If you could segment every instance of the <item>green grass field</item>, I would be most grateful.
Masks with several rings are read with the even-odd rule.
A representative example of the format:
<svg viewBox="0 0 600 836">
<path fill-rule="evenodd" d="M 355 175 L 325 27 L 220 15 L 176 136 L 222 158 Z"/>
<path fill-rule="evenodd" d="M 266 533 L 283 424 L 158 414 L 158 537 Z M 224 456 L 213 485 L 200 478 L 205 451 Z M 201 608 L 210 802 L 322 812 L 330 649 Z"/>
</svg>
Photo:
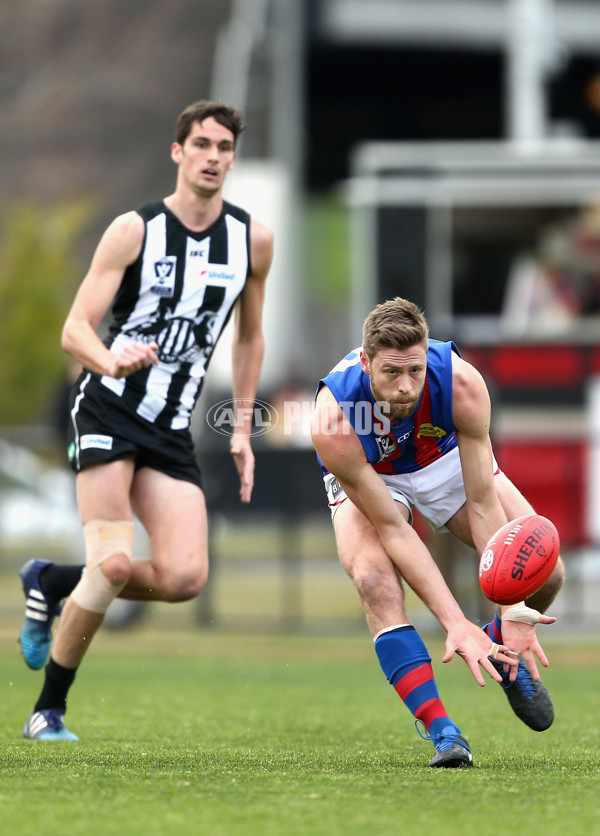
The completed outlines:
<svg viewBox="0 0 600 836">
<path fill-rule="evenodd" d="M 476 764 L 472 770 L 428 770 L 433 745 L 418 738 L 410 715 L 381 675 L 368 636 L 347 638 L 237 636 L 190 629 L 159 632 L 148 627 L 100 635 L 73 687 L 68 726 L 82 738 L 78 743 L 45 744 L 22 740 L 21 729 L 41 684 L 41 675 L 25 668 L 9 630 L 0 633 L 3 721 L 0 733 L 0 823 L 5 836 L 95 834 L 208 834 L 212 836 L 296 834 L 367 834 L 371 836 L 404 834 L 495 834 L 503 832 L 554 834 L 600 834 L 600 732 L 598 724 L 598 694 L 600 690 L 600 645 L 545 639 L 552 666 L 543 676 L 554 697 L 557 719 L 546 734 L 532 733 L 514 717 L 500 688 L 491 682 L 481 690 L 459 658 L 443 667 L 441 643 L 429 641 L 444 702 L 470 740 Z"/>
</svg>

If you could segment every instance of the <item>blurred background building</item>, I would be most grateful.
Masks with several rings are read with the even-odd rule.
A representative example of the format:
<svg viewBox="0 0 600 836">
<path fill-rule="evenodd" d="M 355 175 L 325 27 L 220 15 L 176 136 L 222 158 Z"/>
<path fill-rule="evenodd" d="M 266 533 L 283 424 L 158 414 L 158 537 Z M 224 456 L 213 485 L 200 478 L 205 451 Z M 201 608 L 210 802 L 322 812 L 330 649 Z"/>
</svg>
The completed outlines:
<svg viewBox="0 0 600 836">
<path fill-rule="evenodd" d="M 116 214 L 171 192 L 175 173 L 169 155 L 176 115 L 195 98 L 216 97 L 242 108 L 248 123 L 226 195 L 275 228 L 276 250 L 265 315 L 267 350 L 260 397 L 284 410 L 284 403 L 310 404 L 316 382 L 359 339 L 362 320 L 377 300 L 406 294 L 425 307 L 435 337 L 455 340 L 484 373 L 497 407 L 493 429 L 498 460 L 539 510 L 557 522 L 568 555 L 571 580 L 561 602 L 563 623 L 588 624 L 598 619 L 590 596 L 600 577 L 597 558 L 600 457 L 596 449 L 600 356 L 600 4 L 593 0 L 105 0 L 25 0 L 0 7 L 0 193 L 2 204 L 0 295 L 0 562 L 11 571 L 35 550 L 69 560 L 81 553 L 71 480 L 65 476 L 61 440 L 68 367 L 58 348 L 60 325 L 102 230 Z M 257 439 L 257 490 L 251 510 L 238 507 L 236 477 L 223 442 L 205 425 L 205 408 L 229 394 L 228 347 L 224 338 L 215 357 L 195 427 L 214 524 L 214 575 L 202 605 L 204 622 L 239 623 L 242 617 L 292 626 L 363 622 L 353 593 L 337 564 L 319 476 L 302 419 Z M 456 593 L 470 614 L 477 611 L 475 562 L 441 541 L 431 545 L 452 574 Z M 267 615 L 256 602 L 271 601 Z"/>
</svg>

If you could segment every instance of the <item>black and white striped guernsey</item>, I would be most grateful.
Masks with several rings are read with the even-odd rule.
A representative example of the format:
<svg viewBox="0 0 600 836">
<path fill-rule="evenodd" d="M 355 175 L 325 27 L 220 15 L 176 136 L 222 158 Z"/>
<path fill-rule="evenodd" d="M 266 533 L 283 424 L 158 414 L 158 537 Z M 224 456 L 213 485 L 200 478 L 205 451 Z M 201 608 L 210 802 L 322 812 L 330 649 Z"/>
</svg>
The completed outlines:
<svg viewBox="0 0 600 836">
<path fill-rule="evenodd" d="M 123 404 L 147 421 L 179 430 L 189 426 L 191 413 L 198 398 L 212 352 L 250 273 L 250 215 L 243 210 L 224 201 L 221 216 L 210 227 L 199 233 L 188 231 L 162 201 L 141 206 L 137 211 L 144 220 L 146 228 L 142 250 L 136 262 L 127 268 L 112 308 L 113 320 L 105 344 L 118 354 L 128 342 L 157 342 L 160 363 L 121 379 L 104 376 L 100 378 L 102 384 L 123 399 Z"/>
</svg>

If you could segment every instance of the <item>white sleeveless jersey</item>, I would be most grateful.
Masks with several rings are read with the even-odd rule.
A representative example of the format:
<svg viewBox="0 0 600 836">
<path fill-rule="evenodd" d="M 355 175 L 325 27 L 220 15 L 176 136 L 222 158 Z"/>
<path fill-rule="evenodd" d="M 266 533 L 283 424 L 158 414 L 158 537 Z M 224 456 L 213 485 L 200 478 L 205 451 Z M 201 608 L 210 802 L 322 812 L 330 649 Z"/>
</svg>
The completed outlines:
<svg viewBox="0 0 600 836">
<path fill-rule="evenodd" d="M 117 354 L 128 342 L 157 342 L 160 363 L 121 379 L 102 375 L 99 382 L 123 399 L 122 404 L 147 421 L 176 429 L 187 429 L 214 348 L 250 273 L 250 217 L 246 211 L 225 202 L 220 216 L 213 225 L 200 233 L 189 231 L 161 201 L 141 206 L 137 211 L 145 221 L 146 229 L 142 251 L 136 262 L 127 268 L 112 309 L 113 320 L 105 344 Z"/>
</svg>

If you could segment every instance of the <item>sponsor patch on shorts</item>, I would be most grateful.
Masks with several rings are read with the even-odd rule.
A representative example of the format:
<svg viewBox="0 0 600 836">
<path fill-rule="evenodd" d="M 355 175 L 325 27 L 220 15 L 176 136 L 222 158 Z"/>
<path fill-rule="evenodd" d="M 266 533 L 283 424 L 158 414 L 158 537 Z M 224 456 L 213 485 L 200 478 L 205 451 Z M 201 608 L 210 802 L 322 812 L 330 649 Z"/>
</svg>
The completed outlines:
<svg viewBox="0 0 600 836">
<path fill-rule="evenodd" d="M 80 437 L 80 449 L 83 450 L 93 448 L 111 450 L 113 446 L 113 437 L 105 435 L 95 434 L 87 434 Z"/>
<path fill-rule="evenodd" d="M 325 487 L 329 506 L 335 506 L 341 503 L 346 497 L 346 495 L 336 477 L 331 474 L 325 474 L 324 479 Z"/>
</svg>

